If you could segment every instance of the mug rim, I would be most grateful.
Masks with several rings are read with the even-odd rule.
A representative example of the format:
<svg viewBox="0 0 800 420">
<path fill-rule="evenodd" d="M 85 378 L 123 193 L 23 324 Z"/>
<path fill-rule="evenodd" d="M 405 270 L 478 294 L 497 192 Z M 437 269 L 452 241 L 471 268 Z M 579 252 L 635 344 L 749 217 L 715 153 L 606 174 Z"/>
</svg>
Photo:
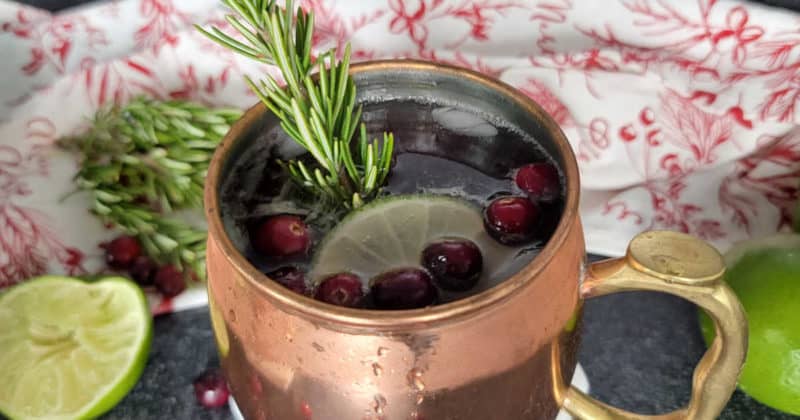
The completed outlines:
<svg viewBox="0 0 800 420">
<path fill-rule="evenodd" d="M 553 118 L 546 113 L 543 108 L 530 98 L 506 83 L 472 70 L 441 63 L 407 59 L 393 59 L 358 62 L 351 65 L 349 73 L 354 74 L 392 70 L 409 70 L 435 73 L 463 78 L 499 93 L 513 102 L 538 122 L 550 137 L 561 159 L 566 183 L 564 209 L 558 226 L 539 254 L 521 269 L 503 282 L 480 293 L 447 303 L 424 308 L 405 310 L 380 310 L 347 308 L 333 305 L 296 293 L 275 282 L 249 262 L 235 246 L 227 234 L 218 208 L 219 198 L 218 189 L 223 168 L 236 142 L 244 140 L 244 133 L 268 111 L 261 101 L 251 107 L 231 127 L 215 151 L 209 166 L 204 189 L 204 212 L 208 227 L 208 241 L 214 241 L 222 256 L 241 275 L 248 287 L 284 310 L 308 318 L 354 328 L 369 328 L 373 330 L 403 330 L 468 316 L 504 300 L 533 281 L 562 247 L 578 218 L 579 186 L 579 173 L 575 155 L 566 137 Z"/>
</svg>

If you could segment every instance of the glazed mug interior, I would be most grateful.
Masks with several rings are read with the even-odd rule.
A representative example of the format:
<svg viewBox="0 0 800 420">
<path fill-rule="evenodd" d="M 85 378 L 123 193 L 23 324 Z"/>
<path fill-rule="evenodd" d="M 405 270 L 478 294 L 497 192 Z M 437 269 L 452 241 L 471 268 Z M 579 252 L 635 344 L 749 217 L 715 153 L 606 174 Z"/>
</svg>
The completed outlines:
<svg viewBox="0 0 800 420">
<path fill-rule="evenodd" d="M 223 366 L 240 409 L 247 419 L 273 418 L 284 419 L 553 419 L 562 405 L 580 417 L 586 413 L 622 418 L 625 413 L 598 404 L 568 388 L 575 366 L 580 333 L 581 298 L 620 290 L 625 284 L 602 287 L 623 274 L 627 266 L 642 271 L 628 275 L 632 279 L 659 274 L 662 267 L 646 258 L 641 251 L 659 238 L 691 247 L 700 245 L 670 236 L 643 240 L 626 261 L 618 260 L 618 267 L 603 266 L 602 276 L 595 276 L 586 263 L 582 231 L 578 215 L 579 182 L 577 164 L 566 138 L 551 118 L 531 100 L 505 84 L 464 69 L 417 61 L 383 61 L 355 64 L 351 69 L 361 103 L 403 100 L 429 101 L 488 114 L 510 122 L 535 139 L 556 161 L 565 175 L 564 209 L 555 232 L 540 253 L 520 271 L 497 286 L 467 298 L 429 308 L 401 311 L 379 311 L 336 307 L 293 293 L 272 281 L 247 261 L 228 233 L 231 228 L 221 211 L 222 185 L 228 177 L 241 176 L 233 171 L 240 158 L 266 153 L 271 147 L 292 147 L 267 134 L 277 126 L 277 120 L 260 104 L 250 109 L 225 138 L 210 166 L 206 187 L 205 207 L 209 230 L 207 263 L 210 312 Z M 502 143 L 465 142 L 451 158 L 475 166 L 515 152 L 491 150 Z M 713 401 L 708 407 L 676 413 L 677 417 L 707 416 L 727 400 L 735 381 L 716 383 L 716 398 L 700 395 L 701 401 Z M 672 276 L 708 279 L 702 286 L 716 287 L 721 271 L 700 263 L 703 269 L 691 267 Z M 734 366 L 743 353 L 735 351 L 741 331 L 722 336 L 733 350 L 728 359 L 719 355 L 708 364 L 730 359 L 726 367 Z M 731 313 L 712 315 L 731 330 L 745 322 L 733 308 Z M 714 253 L 702 252 L 681 257 L 688 261 L 700 255 L 716 262 Z M 253 182 L 242 182 L 243 194 L 255 193 Z M 413 124 L 414 114 L 401 119 Z M 694 299 L 704 305 L 707 296 Z"/>
</svg>

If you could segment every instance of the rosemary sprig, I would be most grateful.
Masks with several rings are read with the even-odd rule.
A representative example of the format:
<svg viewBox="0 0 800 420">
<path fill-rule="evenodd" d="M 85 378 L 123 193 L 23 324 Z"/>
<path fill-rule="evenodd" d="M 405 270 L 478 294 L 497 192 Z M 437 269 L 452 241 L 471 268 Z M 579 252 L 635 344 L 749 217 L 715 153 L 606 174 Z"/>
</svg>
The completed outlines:
<svg viewBox="0 0 800 420">
<path fill-rule="evenodd" d="M 232 122 L 240 117 L 241 111 L 232 109 L 209 109 L 197 104 L 180 101 L 163 102 L 137 97 L 125 106 L 112 106 L 100 111 L 96 114 L 88 131 L 78 136 L 59 139 L 60 147 L 80 153 L 80 168 L 75 180 L 80 190 L 90 191 L 92 198 L 91 210 L 106 223 L 117 226 L 126 233 L 137 237 L 150 257 L 162 264 L 171 263 L 183 269 L 189 269 L 202 279 L 205 275 L 205 245 L 206 231 L 168 214 L 176 210 L 202 207 L 203 185 L 211 155 Z"/>
<path fill-rule="evenodd" d="M 243 41 L 236 40 L 215 27 L 208 30 L 196 27 L 203 33 L 216 42 L 247 57 L 278 67 L 285 82 L 284 88 L 270 75 L 256 82 L 246 77 L 247 82 L 260 99 L 281 120 L 281 126 L 288 135 L 311 154 L 317 163 L 317 167 L 308 167 L 298 160 L 289 161 L 286 165 L 292 179 L 318 196 L 328 197 L 348 208 L 354 208 L 377 195 L 389 172 L 394 142 L 392 133 L 384 133 L 382 142 L 368 139 L 365 126 L 361 121 L 361 106 L 356 107 L 356 87 L 349 73 L 350 47 L 348 43 L 339 61 L 335 49 L 324 52 L 314 60 L 311 54 L 314 20 L 313 13 L 294 8 L 291 0 L 287 0 L 285 8 L 280 8 L 274 0 L 222 0 L 236 13 L 225 17 L 231 25 L 242 37 Z M 356 134 L 359 141 L 354 145 L 350 143 Z M 311 72 L 315 66 L 318 74 L 313 78 Z"/>
</svg>

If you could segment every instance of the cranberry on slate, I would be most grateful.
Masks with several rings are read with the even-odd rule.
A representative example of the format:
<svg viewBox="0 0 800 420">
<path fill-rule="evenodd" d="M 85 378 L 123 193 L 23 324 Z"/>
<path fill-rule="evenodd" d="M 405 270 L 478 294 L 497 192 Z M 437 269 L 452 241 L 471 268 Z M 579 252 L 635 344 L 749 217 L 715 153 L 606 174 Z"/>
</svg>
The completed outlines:
<svg viewBox="0 0 800 420">
<path fill-rule="evenodd" d="M 301 295 L 307 295 L 308 291 L 305 280 L 305 275 L 303 271 L 296 267 L 290 267 L 283 267 L 268 273 L 266 275 L 271 279 L 285 287 Z"/>
<path fill-rule="evenodd" d="M 335 305 L 347 307 L 357 307 L 361 305 L 364 295 L 361 281 L 359 277 L 350 273 L 339 273 L 328 277 L 321 282 L 317 289 L 314 297 L 318 300 Z"/>
<path fill-rule="evenodd" d="M 158 269 L 154 278 L 154 283 L 158 291 L 166 298 L 171 298 L 176 296 L 185 290 L 186 284 L 184 274 L 173 265 L 165 265 Z"/>
<path fill-rule="evenodd" d="M 149 286 L 153 284 L 155 274 L 158 268 L 157 264 L 151 259 L 145 256 L 138 256 L 133 262 L 128 271 L 134 281 L 141 286 Z"/>
<path fill-rule="evenodd" d="M 480 250 L 474 242 L 464 239 L 446 239 L 429 244 L 422 253 L 422 264 L 431 274 L 437 285 L 443 289 L 450 291 L 465 291 L 473 287 L 479 279 L 482 271 L 482 256 Z"/>
<path fill-rule="evenodd" d="M 488 233 L 496 240 L 502 244 L 509 245 L 517 245 L 529 241 L 536 232 L 539 225 L 540 209 L 536 204 L 524 197 L 511 196 L 496 199 L 489 204 L 484 214 L 484 225 Z"/>
<path fill-rule="evenodd" d="M 432 282 L 430 275 L 424 270 L 416 268 L 401 268 L 382 273 L 373 279 L 371 287 L 372 296 L 376 306 L 380 309 L 409 309 L 420 308 L 435 304 L 438 298 L 438 293 Z"/>
<path fill-rule="evenodd" d="M 210 369 L 195 379 L 193 383 L 195 395 L 198 401 L 203 407 L 210 408 L 216 408 L 221 407 L 227 404 L 230 393 L 227 383 L 222 373 L 217 369 Z"/>
<path fill-rule="evenodd" d="M 515 181 L 518 187 L 522 190 L 530 194 L 532 198 L 543 201 L 552 201 L 558 197 L 560 184 L 559 175 L 556 167 L 548 163 L 532 163 L 519 168 L 516 174 Z"/>
<path fill-rule="evenodd" d="M 307 251 L 310 243 L 309 232 L 306 225 L 300 217 L 292 215 L 276 215 L 268 218 L 259 224 L 251 233 L 251 240 L 256 250 L 266 256 L 281 257 L 287 257 L 305 254 Z"/>
<path fill-rule="evenodd" d="M 124 235 L 118 237 L 107 243 L 101 245 L 105 250 L 106 263 L 111 267 L 119 269 L 125 269 L 131 266 L 135 259 L 141 255 L 142 249 L 138 240 L 132 236 Z"/>
</svg>

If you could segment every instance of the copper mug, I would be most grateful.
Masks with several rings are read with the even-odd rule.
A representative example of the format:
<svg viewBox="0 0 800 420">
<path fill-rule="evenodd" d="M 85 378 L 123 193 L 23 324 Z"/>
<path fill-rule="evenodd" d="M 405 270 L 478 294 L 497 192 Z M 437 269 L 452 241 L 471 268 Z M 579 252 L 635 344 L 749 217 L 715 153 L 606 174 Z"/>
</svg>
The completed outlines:
<svg viewBox="0 0 800 420">
<path fill-rule="evenodd" d="M 221 361 L 239 408 L 247 420 L 452 419 L 553 419 L 561 408 L 579 419 L 621 419 L 646 418 L 605 405 L 569 386 L 577 361 L 583 299 L 621 291 L 644 290 L 667 292 L 695 302 L 714 318 L 717 336 L 695 370 L 691 400 L 687 407 L 653 419 L 715 419 L 733 392 L 747 349 L 747 329 L 742 307 L 731 290 L 721 280 L 725 268 L 718 252 L 706 243 L 685 234 L 670 232 L 646 232 L 632 239 L 626 256 L 588 265 L 578 211 L 579 181 L 575 157 L 561 129 L 536 103 L 506 84 L 467 70 L 438 64 L 403 60 L 360 63 L 351 67 L 360 98 L 442 97 L 481 109 L 511 121 L 540 141 L 559 162 L 566 175 L 565 210 L 554 234 L 538 256 L 505 282 L 469 298 L 429 308 L 403 311 L 358 310 L 331 306 L 293 293 L 272 281 L 247 261 L 227 234 L 219 211 L 221 180 L 230 175 L 231 164 L 265 140 L 258 136 L 277 121 L 261 104 L 254 106 L 230 129 L 210 166 L 204 195 L 209 234 L 207 257 L 209 307 Z"/>
</svg>

